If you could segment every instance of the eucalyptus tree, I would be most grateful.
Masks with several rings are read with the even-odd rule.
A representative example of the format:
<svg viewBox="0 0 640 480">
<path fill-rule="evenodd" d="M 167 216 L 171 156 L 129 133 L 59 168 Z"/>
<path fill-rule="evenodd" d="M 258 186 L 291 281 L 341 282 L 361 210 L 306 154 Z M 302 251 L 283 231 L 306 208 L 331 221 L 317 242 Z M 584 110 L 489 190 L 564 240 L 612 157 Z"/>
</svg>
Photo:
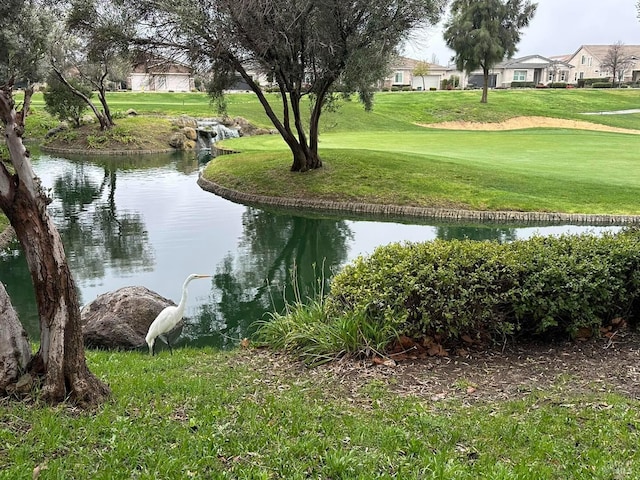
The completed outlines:
<svg viewBox="0 0 640 480">
<path fill-rule="evenodd" d="M 40 346 L 36 355 L 32 356 L 28 342 L 26 351 L 24 331 L 18 327 L 12 314 L 4 314 L 12 311 L 5 290 L 0 288 L 0 391 L 8 391 L 11 385 L 18 383 L 16 376 L 27 371 L 34 383 L 43 382 L 39 397 L 48 402 L 61 402 L 69 398 L 81 405 L 93 405 L 104 400 L 109 394 L 109 388 L 89 371 L 85 359 L 78 296 L 69 268 L 60 236 L 47 210 L 49 199 L 31 165 L 29 153 L 22 141 L 26 118 L 31 104 L 32 88 L 25 89 L 21 107 L 17 108 L 13 93 L 13 78 L 0 80 L 0 122 L 4 131 L 5 149 L 0 152 L 0 208 L 9 220 L 24 251 L 34 287 L 40 326 Z M 36 46 L 33 51 L 29 49 L 29 22 L 23 23 L 24 15 L 29 17 L 33 10 L 41 6 L 34 2 L 24 2 L 15 9 L 7 11 L 0 21 L 0 31 L 6 32 L 5 27 L 21 24 L 26 30 L 21 33 L 25 36 L 15 45 L 39 61 L 45 52 Z"/>
<path fill-rule="evenodd" d="M 489 76 L 490 69 L 496 64 L 506 58 L 511 58 L 515 52 L 521 36 L 521 30 L 529 24 L 537 9 L 537 5 L 529 0 L 453 0 L 451 7 L 451 15 L 445 24 L 444 37 L 446 43 L 455 53 L 454 58 L 457 68 L 468 73 L 477 69 L 483 69 L 483 89 L 481 103 L 487 103 Z"/>
<path fill-rule="evenodd" d="M 342 92 L 357 92 L 366 108 L 371 108 L 375 82 L 387 75 L 389 62 L 400 44 L 414 27 L 436 24 L 447 0 L 255 0 L 133 0 L 126 2 L 119 0 L 125 6 L 135 6 L 139 15 L 138 32 L 134 42 L 139 46 L 153 47 L 160 53 L 172 52 L 213 72 L 210 92 L 215 99 L 220 100 L 224 91 L 240 77 L 257 96 L 267 115 L 290 149 L 293 156 L 292 171 L 306 171 L 323 165 L 318 151 L 321 112 L 332 102 L 339 83 Z M 266 95 L 261 88 L 260 78 L 272 78 L 277 86 L 278 96 Z M 308 105 L 302 101 L 308 97 Z"/>
</svg>

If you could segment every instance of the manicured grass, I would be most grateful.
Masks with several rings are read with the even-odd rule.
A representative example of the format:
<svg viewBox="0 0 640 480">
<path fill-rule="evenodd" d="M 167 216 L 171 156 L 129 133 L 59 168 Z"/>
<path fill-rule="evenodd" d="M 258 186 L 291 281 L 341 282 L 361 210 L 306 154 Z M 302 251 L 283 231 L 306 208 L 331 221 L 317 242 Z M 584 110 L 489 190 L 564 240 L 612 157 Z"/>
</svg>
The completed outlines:
<svg viewBox="0 0 640 480">
<path fill-rule="evenodd" d="M 321 137 L 321 153 L 326 167 L 304 175 L 288 172 L 289 153 L 279 136 L 246 138 L 225 142 L 229 147 L 241 150 L 244 154 L 219 157 L 206 168 L 206 176 L 229 187 L 274 196 L 318 198 L 333 200 L 404 204 L 429 207 L 448 207 L 495 210 L 542 211 L 583 213 L 640 214 L 640 168 L 636 153 L 640 147 L 640 136 L 559 129 L 539 129 L 503 132 L 441 131 L 423 128 L 410 133 L 380 132 L 325 133 Z"/>
<path fill-rule="evenodd" d="M 80 412 L 65 406 L 54 408 L 5 402 L 0 405 L 0 479 L 30 478 L 37 467 L 41 478 L 92 479 L 134 478 L 149 479 L 197 478 L 327 478 L 478 479 L 637 478 L 640 474 L 638 402 L 612 393 L 578 394 L 566 392 L 570 377 L 541 392 L 531 385 L 531 392 L 511 401 L 468 404 L 463 393 L 467 387 L 463 378 L 448 387 L 450 400 L 398 395 L 384 375 L 348 384 L 330 371 L 309 371 L 289 363 L 287 358 L 246 351 L 220 353 L 205 349 L 186 349 L 153 358 L 141 353 L 88 352 L 89 368 L 110 382 L 114 399 L 95 412 Z"/>
<path fill-rule="evenodd" d="M 480 104 L 480 91 L 394 92 L 376 93 L 373 112 L 365 112 L 356 100 L 341 103 L 337 112 L 324 112 L 321 124 L 323 131 L 369 131 L 373 130 L 404 131 L 415 123 L 434 123 L 455 120 L 494 122 L 517 116 L 530 115 L 574 119 L 578 119 L 620 127 L 637 128 L 640 115 L 610 115 L 584 116 L 588 112 L 614 111 L 640 108 L 640 89 L 536 89 L 530 90 L 491 90 L 488 104 Z M 112 92 L 107 95 L 112 112 L 125 112 L 129 109 L 134 109 L 142 114 L 175 115 L 185 114 L 201 117 L 209 117 L 218 115 L 205 93 L 156 93 Z M 231 117 L 242 116 L 260 126 L 272 128 L 255 95 L 247 93 L 227 94 L 228 112 Z M 38 93 L 33 96 L 32 106 L 37 110 L 44 110 L 44 101 L 42 95 Z M 277 94 L 267 94 L 268 98 L 278 101 Z M 276 107 L 277 114 L 282 109 Z"/>
</svg>

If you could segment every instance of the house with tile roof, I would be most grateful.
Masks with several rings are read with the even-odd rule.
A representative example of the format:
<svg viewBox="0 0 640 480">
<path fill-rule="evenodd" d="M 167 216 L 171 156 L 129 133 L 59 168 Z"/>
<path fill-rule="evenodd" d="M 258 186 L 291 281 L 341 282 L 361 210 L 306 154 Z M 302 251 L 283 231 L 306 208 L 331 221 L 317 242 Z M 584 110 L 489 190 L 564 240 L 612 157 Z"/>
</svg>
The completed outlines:
<svg viewBox="0 0 640 480">
<path fill-rule="evenodd" d="M 573 68 L 571 81 L 574 83 L 581 79 L 592 78 L 600 78 L 604 81 L 612 80 L 612 72 L 601 66 L 609 51 L 613 45 L 582 45 L 570 58 L 568 62 Z M 632 65 L 623 72 L 623 82 L 638 82 L 640 79 L 640 45 L 621 45 L 621 52 L 623 56 L 628 57 L 632 60 Z"/>
</svg>

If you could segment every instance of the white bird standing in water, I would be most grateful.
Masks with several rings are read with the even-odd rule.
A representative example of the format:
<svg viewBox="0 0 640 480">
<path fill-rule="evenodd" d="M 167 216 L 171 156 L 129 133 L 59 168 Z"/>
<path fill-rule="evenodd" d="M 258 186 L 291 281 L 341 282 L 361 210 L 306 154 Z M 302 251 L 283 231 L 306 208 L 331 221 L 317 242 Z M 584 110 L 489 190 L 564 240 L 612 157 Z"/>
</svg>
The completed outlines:
<svg viewBox="0 0 640 480">
<path fill-rule="evenodd" d="M 150 354 L 154 356 L 155 339 L 159 338 L 167 344 L 172 354 L 172 349 L 168 337 L 165 335 L 172 330 L 178 323 L 182 319 L 186 304 L 187 296 L 187 287 L 190 282 L 195 279 L 206 278 L 210 278 L 212 275 L 200 274 L 191 274 L 186 279 L 183 284 L 181 300 L 177 306 L 168 306 L 162 310 L 151 324 L 145 339 L 148 345 Z"/>
</svg>

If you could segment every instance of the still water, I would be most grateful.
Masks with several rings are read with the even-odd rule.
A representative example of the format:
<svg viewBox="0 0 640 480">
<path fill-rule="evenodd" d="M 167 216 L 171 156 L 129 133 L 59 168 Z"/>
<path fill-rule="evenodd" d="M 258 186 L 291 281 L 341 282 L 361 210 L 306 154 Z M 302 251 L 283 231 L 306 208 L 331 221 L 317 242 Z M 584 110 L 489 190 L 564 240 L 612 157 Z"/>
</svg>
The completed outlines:
<svg viewBox="0 0 640 480">
<path fill-rule="evenodd" d="M 342 266 L 359 255 L 371 253 L 377 246 L 392 242 L 458 238 L 512 240 L 535 235 L 603 229 L 564 226 L 515 228 L 505 227 L 411 224 L 317 216 L 299 216 L 235 204 L 202 190 L 196 183 L 201 165 L 193 154 L 158 155 L 139 157 L 87 157 L 66 159 L 34 152 L 33 157 L 34 168 L 53 199 L 50 209 L 63 240 L 82 303 L 86 303 L 103 293 L 131 285 L 141 285 L 178 302 L 183 281 L 190 273 L 210 273 L 214 278 L 191 282 L 185 316 L 187 320 L 181 339 L 182 344 L 232 347 L 251 332 L 251 324 L 294 299 L 291 286 L 295 282 L 304 295 L 312 295 Z M 0 260 L 0 276 L 31 338 L 38 339 L 38 324 L 34 296 L 26 263 L 16 242 L 2 253 Z"/>
</svg>

